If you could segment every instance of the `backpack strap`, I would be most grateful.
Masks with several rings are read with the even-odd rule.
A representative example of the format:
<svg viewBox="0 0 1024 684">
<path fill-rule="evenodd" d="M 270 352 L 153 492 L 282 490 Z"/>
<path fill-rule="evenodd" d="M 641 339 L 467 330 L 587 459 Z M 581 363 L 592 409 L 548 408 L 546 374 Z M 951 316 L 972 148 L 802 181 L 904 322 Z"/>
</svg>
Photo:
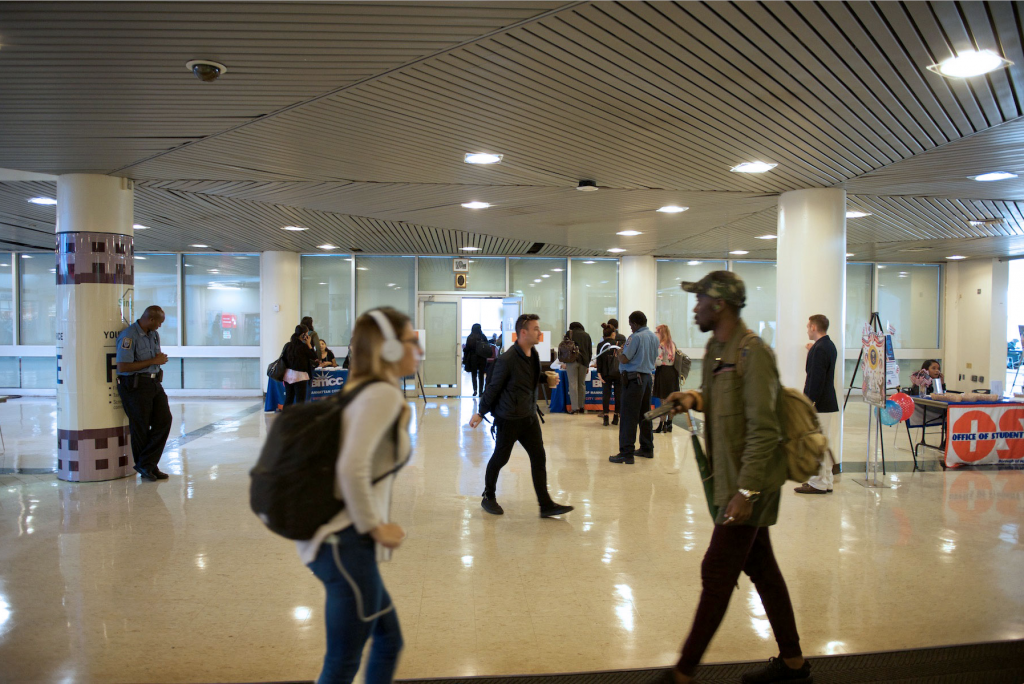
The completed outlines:
<svg viewBox="0 0 1024 684">
<path fill-rule="evenodd" d="M 741 339 L 738 349 L 738 356 L 736 364 L 736 371 L 739 377 L 743 377 L 745 364 L 744 363 L 750 344 L 754 339 L 760 340 L 759 336 L 749 329 Z"/>
</svg>

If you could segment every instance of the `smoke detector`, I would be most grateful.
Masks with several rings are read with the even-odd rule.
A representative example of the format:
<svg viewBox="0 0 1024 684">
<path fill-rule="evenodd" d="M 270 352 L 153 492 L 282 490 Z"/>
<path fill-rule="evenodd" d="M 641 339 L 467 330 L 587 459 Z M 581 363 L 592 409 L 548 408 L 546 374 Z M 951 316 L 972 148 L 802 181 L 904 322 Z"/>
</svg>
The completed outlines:
<svg viewBox="0 0 1024 684">
<path fill-rule="evenodd" d="M 591 180 L 580 180 L 576 189 L 579 191 L 588 192 L 593 192 L 599 189 L 595 181 Z"/>
<path fill-rule="evenodd" d="M 192 60 L 186 63 L 185 67 L 203 82 L 210 82 L 214 81 L 227 71 L 227 67 L 222 64 L 213 61 L 200 59 L 198 60 Z"/>
</svg>

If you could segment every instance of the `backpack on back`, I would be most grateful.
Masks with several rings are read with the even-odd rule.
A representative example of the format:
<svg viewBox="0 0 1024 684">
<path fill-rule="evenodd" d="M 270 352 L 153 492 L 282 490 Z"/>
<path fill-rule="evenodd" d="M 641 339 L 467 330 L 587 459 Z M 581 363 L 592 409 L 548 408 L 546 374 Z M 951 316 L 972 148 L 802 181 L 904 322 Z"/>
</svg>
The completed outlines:
<svg viewBox="0 0 1024 684">
<path fill-rule="evenodd" d="M 831 453 L 827 437 L 823 434 L 814 405 L 801 391 L 780 385 L 776 412 L 779 419 L 782 436 L 779 446 L 787 461 L 787 478 L 799 482 L 806 482 L 810 477 L 819 473 L 821 465 L 827 453 Z M 741 341 L 740 350 L 745 349 L 751 340 L 757 336 L 749 331 Z M 741 378 L 743 374 L 742 354 L 736 368 Z M 775 374 L 778 379 L 778 370 L 772 353 Z"/>
<path fill-rule="evenodd" d="M 571 338 L 565 338 L 558 346 L 557 358 L 562 363 L 574 363 L 578 361 L 580 354 L 579 348 Z"/>
<path fill-rule="evenodd" d="M 690 372 L 692 363 L 689 357 L 677 348 L 673 360 L 673 366 L 679 377 L 681 383 L 685 381 Z"/>
<path fill-rule="evenodd" d="M 486 360 L 491 358 L 493 348 L 489 341 L 483 340 L 477 340 L 474 349 L 475 355 L 479 358 Z"/>
<path fill-rule="evenodd" d="M 257 462 L 251 471 L 250 504 L 252 510 L 270 530 L 289 539 L 298 540 L 311 539 L 319 527 L 329 521 L 344 508 L 345 503 L 335 497 L 335 470 L 342 439 L 342 415 L 345 408 L 364 389 L 372 383 L 368 382 L 351 391 L 325 401 L 294 404 L 288 407 L 273 421 Z M 375 483 L 394 473 L 403 465 L 396 462 L 396 467 L 378 478 L 373 479 Z"/>
</svg>

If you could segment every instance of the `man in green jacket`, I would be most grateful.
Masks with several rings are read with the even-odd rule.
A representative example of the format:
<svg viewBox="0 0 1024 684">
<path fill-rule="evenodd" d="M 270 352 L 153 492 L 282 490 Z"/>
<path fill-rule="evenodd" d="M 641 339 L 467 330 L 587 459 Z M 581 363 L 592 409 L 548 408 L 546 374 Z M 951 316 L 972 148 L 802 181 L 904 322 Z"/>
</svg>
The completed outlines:
<svg viewBox="0 0 1024 684">
<path fill-rule="evenodd" d="M 780 649 L 780 657 L 770 659 L 766 667 L 743 676 L 743 684 L 767 684 L 773 682 L 812 682 L 809 663 L 802 656 L 791 600 L 771 546 L 768 528 L 777 522 L 781 488 L 787 477 L 786 458 L 779 448 L 781 430 L 776 405 L 781 387 L 773 353 L 744 323 L 738 314 L 745 304 L 745 285 L 734 273 L 716 270 L 697 282 L 683 282 L 682 289 L 696 294 L 695 320 L 702 332 L 712 332 L 704 358 L 701 390 L 674 393 L 666 399 L 676 404 L 675 413 L 692 409 L 704 412 L 707 457 L 713 468 L 714 502 L 719 508 L 711 541 L 702 564 L 702 592 L 694 622 L 672 676 L 680 684 L 690 683 L 702 656 L 725 615 L 728 603 L 741 571 L 748 573 L 758 592 Z"/>
</svg>

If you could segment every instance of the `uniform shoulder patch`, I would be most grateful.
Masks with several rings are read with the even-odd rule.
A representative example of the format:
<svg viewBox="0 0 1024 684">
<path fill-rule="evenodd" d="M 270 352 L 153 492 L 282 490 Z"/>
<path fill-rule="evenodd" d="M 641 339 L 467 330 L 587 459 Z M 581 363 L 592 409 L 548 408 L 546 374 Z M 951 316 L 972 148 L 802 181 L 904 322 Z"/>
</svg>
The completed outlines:
<svg viewBox="0 0 1024 684">
<path fill-rule="evenodd" d="M 126 336 L 121 343 L 121 348 L 126 349 L 130 349 L 132 346 L 132 341 L 133 341 L 131 337 Z"/>
</svg>

